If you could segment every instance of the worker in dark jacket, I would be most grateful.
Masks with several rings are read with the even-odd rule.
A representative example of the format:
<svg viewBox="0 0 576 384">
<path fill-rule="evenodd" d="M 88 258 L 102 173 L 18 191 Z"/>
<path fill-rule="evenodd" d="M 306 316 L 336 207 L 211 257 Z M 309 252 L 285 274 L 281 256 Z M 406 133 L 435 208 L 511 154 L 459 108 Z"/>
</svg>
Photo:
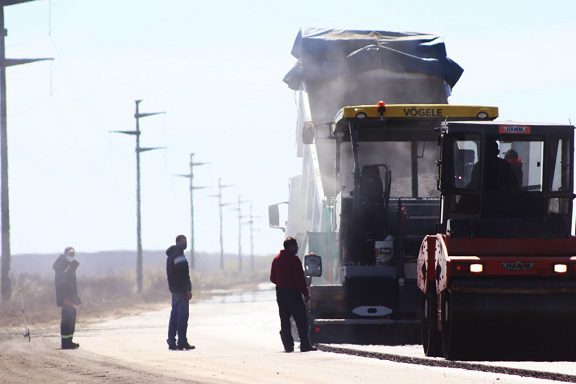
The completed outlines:
<svg viewBox="0 0 576 384">
<path fill-rule="evenodd" d="M 77 288 L 76 273 L 79 263 L 75 258 L 75 249 L 72 247 L 66 247 L 63 254 L 58 257 L 53 266 L 55 273 L 55 278 L 56 298 L 57 304 L 61 309 L 61 345 L 62 349 L 75 349 L 79 347 L 78 343 L 73 342 L 73 336 L 75 331 L 76 315 L 76 306 L 82 304 L 78 295 Z"/>
<path fill-rule="evenodd" d="M 306 308 L 303 298 L 308 302 L 309 298 L 308 289 L 301 261 L 297 255 L 298 249 L 298 245 L 296 239 L 289 237 L 283 243 L 284 249 L 274 258 L 271 268 L 270 280 L 276 285 L 276 295 L 279 311 L 281 326 L 280 336 L 286 352 L 293 352 L 294 348 L 294 341 L 291 332 L 291 324 L 290 320 L 292 316 L 296 323 L 300 340 L 300 351 L 305 352 L 317 350 L 310 344 Z"/>
<path fill-rule="evenodd" d="M 166 269 L 169 288 L 172 295 L 172 306 L 169 323 L 167 344 L 170 350 L 188 350 L 196 348 L 187 342 L 187 326 L 189 315 L 189 302 L 192 297 L 192 287 L 189 274 L 189 266 L 183 251 L 187 248 L 187 238 L 183 235 L 176 236 L 176 244 L 168 248 L 166 252 L 167 256 Z M 176 334 L 178 338 L 176 341 Z"/>
</svg>

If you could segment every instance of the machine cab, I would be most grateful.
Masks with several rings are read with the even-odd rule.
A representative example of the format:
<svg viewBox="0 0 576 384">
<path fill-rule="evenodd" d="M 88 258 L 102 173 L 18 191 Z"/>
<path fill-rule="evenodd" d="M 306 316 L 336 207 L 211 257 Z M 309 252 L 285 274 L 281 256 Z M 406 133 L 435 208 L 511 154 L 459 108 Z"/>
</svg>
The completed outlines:
<svg viewBox="0 0 576 384">
<path fill-rule="evenodd" d="M 448 122 L 441 127 L 440 189 L 442 193 L 441 214 L 441 231 L 455 238 L 563 238 L 571 236 L 572 227 L 574 127 L 570 125 L 553 125 L 501 122 Z"/>
</svg>

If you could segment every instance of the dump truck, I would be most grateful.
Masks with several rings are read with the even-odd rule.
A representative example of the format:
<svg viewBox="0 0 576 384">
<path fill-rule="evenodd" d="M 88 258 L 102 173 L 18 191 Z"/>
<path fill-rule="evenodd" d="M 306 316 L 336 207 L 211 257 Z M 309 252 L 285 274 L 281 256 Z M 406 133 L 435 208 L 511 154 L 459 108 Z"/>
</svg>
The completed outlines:
<svg viewBox="0 0 576 384">
<path fill-rule="evenodd" d="M 492 358 L 503 359 L 553 359 L 561 356 L 573 359 L 576 354 L 576 339 L 573 328 L 576 321 L 576 239 L 573 234 L 574 125 L 487 121 L 483 122 L 446 122 L 438 132 L 441 145 L 440 168 L 441 213 L 437 232 L 426 237 L 422 242 L 417 263 L 417 279 L 423 315 L 421 325 L 423 350 L 427 356 L 443 356 L 448 359 Z"/>
<path fill-rule="evenodd" d="M 498 108 L 482 106 L 452 106 L 446 103 L 463 70 L 447 56 L 441 37 L 436 35 L 379 31 L 351 31 L 312 28 L 300 30 L 291 53 L 299 60 L 284 80 L 296 93 L 297 106 L 296 151 L 302 162 L 302 173 L 290 179 L 286 220 L 281 220 L 282 202 L 269 207 L 270 226 L 284 229 L 286 235 L 297 239 L 305 257 L 305 270 L 310 280 L 310 298 L 309 309 L 313 341 L 363 343 L 393 343 L 416 342 L 420 336 L 419 316 L 420 298 L 416 282 L 416 264 L 422 238 L 435 231 L 440 215 L 440 200 L 436 185 L 439 150 L 435 129 L 443 122 L 454 120 L 490 120 L 497 117 Z"/>
</svg>

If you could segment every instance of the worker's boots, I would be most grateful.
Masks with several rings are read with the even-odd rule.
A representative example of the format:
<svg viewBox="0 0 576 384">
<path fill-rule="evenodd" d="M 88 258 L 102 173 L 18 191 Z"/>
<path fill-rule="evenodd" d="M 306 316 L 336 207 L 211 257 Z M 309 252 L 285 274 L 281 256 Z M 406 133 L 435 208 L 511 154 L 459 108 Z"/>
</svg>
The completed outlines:
<svg viewBox="0 0 576 384">
<path fill-rule="evenodd" d="M 186 341 L 183 343 L 178 343 L 177 348 L 179 350 L 191 350 L 195 349 L 195 346 L 191 345 Z"/>
<path fill-rule="evenodd" d="M 286 333 L 280 330 L 280 334 L 282 342 L 283 343 L 285 352 L 293 352 L 294 350 L 294 341 L 290 332 Z"/>
<path fill-rule="evenodd" d="M 79 347 L 79 344 L 74 342 L 73 342 L 71 338 L 62 338 L 61 341 L 61 348 L 64 349 L 75 349 Z"/>
<path fill-rule="evenodd" d="M 317 351 L 317 348 L 313 346 L 310 344 L 306 344 L 302 345 L 301 343 L 300 347 L 300 351 L 303 352 Z"/>
</svg>

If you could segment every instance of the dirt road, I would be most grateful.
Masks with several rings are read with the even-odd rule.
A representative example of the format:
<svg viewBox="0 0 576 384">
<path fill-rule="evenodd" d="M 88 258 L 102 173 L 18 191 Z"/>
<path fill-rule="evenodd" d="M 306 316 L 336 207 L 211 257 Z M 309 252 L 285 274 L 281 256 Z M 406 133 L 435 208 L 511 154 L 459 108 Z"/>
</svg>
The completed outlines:
<svg viewBox="0 0 576 384">
<path fill-rule="evenodd" d="M 60 351 L 57 329 L 33 330 L 32 343 L 27 343 L 19 335 L 3 341 L 0 347 L 0 383 L 39 383 L 43 384 L 64 383 L 208 383 L 308 383 L 401 383 L 406 384 L 428 382 L 485 384 L 490 383 L 551 383 L 551 381 L 454 369 L 421 366 L 320 352 L 284 354 L 278 335 L 279 323 L 271 290 L 253 294 L 244 294 L 191 305 L 189 340 L 198 348 L 193 351 L 168 351 L 165 340 L 168 309 L 143 313 L 88 326 L 78 332 L 75 340 L 82 345 L 77 351 Z"/>
<path fill-rule="evenodd" d="M 131 368 L 129 364 L 120 364 L 113 359 L 83 350 L 73 351 L 63 351 L 56 347 L 56 339 L 52 337 L 35 338 L 31 343 L 23 342 L 20 338 L 2 342 L 2 350 L 0 354 L 0 383 L 21 384 L 28 383 L 51 384 L 61 383 L 72 384 L 122 383 L 195 383 L 199 381 L 186 381 L 165 376 L 136 368 Z"/>
</svg>

